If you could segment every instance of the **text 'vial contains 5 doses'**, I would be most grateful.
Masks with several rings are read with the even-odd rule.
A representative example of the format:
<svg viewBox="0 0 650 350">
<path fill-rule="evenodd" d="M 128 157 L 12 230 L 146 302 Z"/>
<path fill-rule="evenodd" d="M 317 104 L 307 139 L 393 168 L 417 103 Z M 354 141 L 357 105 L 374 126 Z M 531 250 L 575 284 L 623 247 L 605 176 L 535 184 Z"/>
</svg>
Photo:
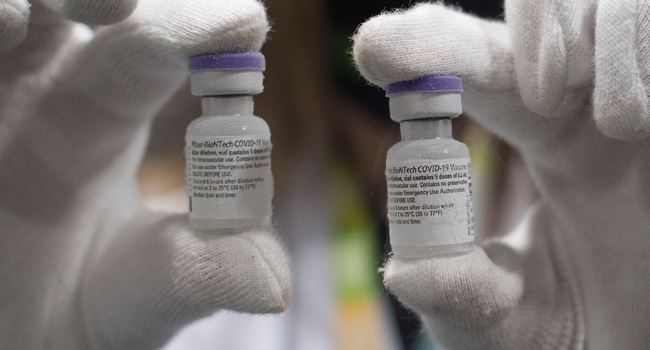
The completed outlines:
<svg viewBox="0 0 650 350">
<path fill-rule="evenodd" d="M 431 76 L 392 84 L 386 86 L 386 94 L 389 98 L 391 118 L 400 123 L 401 141 L 388 150 L 386 171 L 388 198 L 388 216 L 391 246 L 394 255 L 403 258 L 421 258 L 451 256 L 467 253 L 473 249 L 474 235 L 470 153 L 466 145 L 453 139 L 451 119 L 462 114 L 461 94 L 463 90 L 461 78 L 454 76 Z"/>
<path fill-rule="evenodd" d="M 234 232 L 270 225 L 272 212 L 273 180 L 271 170 L 271 150 L 270 131 L 266 122 L 253 114 L 253 95 L 263 92 L 263 72 L 265 68 L 265 57 L 259 53 L 244 53 L 240 54 L 210 54 L 190 57 L 189 65 L 193 95 L 202 96 L 203 115 L 188 126 L 186 137 L 186 174 L 190 224 L 197 229 L 219 232 Z"/>
</svg>

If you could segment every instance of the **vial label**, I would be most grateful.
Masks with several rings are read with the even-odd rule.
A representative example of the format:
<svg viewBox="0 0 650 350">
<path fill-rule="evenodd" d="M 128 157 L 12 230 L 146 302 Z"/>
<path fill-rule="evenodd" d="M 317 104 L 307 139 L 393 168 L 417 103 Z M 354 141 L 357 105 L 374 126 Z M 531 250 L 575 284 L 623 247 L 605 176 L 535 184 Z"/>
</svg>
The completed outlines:
<svg viewBox="0 0 650 350">
<path fill-rule="evenodd" d="M 471 174 L 471 164 L 469 158 L 397 162 L 386 168 L 386 173 L 388 188 L 388 216 L 391 235 L 391 242 L 410 246 L 423 245 L 442 245 L 469 242 L 474 241 L 474 231 Z"/>
<path fill-rule="evenodd" d="M 186 137 L 187 181 L 187 190 L 189 209 L 189 216 L 194 219 L 239 219 L 260 217 L 271 214 L 272 209 L 271 205 L 273 188 L 270 158 L 272 146 L 269 135 L 256 135 L 252 136 L 204 137 Z"/>
</svg>

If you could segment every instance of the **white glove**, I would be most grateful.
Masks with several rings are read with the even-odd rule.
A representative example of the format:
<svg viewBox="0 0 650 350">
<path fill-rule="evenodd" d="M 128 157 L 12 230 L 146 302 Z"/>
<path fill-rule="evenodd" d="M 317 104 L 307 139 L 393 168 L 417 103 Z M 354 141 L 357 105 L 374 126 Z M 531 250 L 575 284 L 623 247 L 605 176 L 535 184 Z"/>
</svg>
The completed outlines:
<svg viewBox="0 0 650 350">
<path fill-rule="evenodd" d="M 442 74 L 460 75 L 464 82 L 463 106 L 467 113 L 520 150 L 542 196 L 513 234 L 500 241 L 493 241 L 467 255 L 445 259 L 402 260 L 393 258 L 384 266 L 384 284 L 407 306 L 419 312 L 430 335 L 448 349 L 644 349 L 650 342 L 650 168 L 648 141 L 642 141 L 650 131 L 648 96 L 650 89 L 650 2 L 628 0 L 568 1 L 507 0 L 505 23 L 482 20 L 436 4 L 420 4 L 409 10 L 379 15 L 363 24 L 355 35 L 354 58 L 364 78 L 379 86 L 423 76 Z"/>
<path fill-rule="evenodd" d="M 136 2 L 127 0 L 44 1 L 30 5 L 24 0 L 11 0 L 0 5 L 0 47 L 19 46 L 0 54 L 0 349 L 153 349 L 161 346 L 183 325 L 223 308 L 242 312 L 277 313 L 287 308 L 291 292 L 289 257 L 274 232 L 254 231 L 229 235 L 196 232 L 189 228 L 186 215 L 168 215 L 146 211 L 139 194 L 135 175 L 146 145 L 152 118 L 188 77 L 187 56 L 207 52 L 225 53 L 259 51 L 269 29 L 264 6 L 253 0 L 142 0 L 132 16 L 118 24 L 97 29 L 92 39 L 73 23 L 64 19 L 58 12 L 89 23 L 110 23 L 127 17 Z M 29 18 L 28 36 L 21 42 Z"/>
</svg>

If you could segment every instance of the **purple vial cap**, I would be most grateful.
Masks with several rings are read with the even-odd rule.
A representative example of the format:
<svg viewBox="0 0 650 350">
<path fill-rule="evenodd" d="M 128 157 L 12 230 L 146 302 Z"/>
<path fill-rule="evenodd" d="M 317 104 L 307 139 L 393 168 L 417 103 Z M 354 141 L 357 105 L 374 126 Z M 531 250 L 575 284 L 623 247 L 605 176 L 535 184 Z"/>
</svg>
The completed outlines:
<svg viewBox="0 0 650 350">
<path fill-rule="evenodd" d="M 258 52 L 253 53 L 243 53 L 221 54 L 206 54 L 193 56 L 189 57 L 189 70 L 192 71 L 215 70 L 242 70 L 265 71 L 265 59 L 264 55 Z"/>
<path fill-rule="evenodd" d="M 413 79 L 414 80 L 403 81 L 390 84 L 386 87 L 386 96 L 403 93 L 422 92 L 463 92 L 462 79 L 456 76 L 448 76 L 441 75 L 437 76 L 431 76 Z"/>
</svg>

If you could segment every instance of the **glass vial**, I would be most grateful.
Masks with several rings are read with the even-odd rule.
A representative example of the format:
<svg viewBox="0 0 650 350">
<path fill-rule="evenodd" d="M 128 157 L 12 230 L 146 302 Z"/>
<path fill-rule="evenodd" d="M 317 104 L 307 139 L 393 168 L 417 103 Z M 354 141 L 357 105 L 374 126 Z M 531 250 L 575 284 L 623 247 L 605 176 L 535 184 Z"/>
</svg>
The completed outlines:
<svg viewBox="0 0 650 350">
<path fill-rule="evenodd" d="M 389 98 L 391 118 L 399 122 L 402 140 L 388 151 L 386 171 L 388 190 L 388 210 L 389 232 L 393 255 L 402 258 L 424 258 L 460 255 L 472 251 L 474 238 L 471 168 L 468 148 L 463 143 L 452 139 L 451 119 L 460 115 L 462 111 L 460 95 L 462 91 L 462 80 L 454 76 L 431 76 L 418 79 L 390 84 L 386 89 Z"/>
<path fill-rule="evenodd" d="M 197 229 L 215 232 L 235 232 L 270 225 L 272 212 L 273 180 L 271 169 L 271 150 L 270 131 L 266 122 L 253 114 L 253 95 L 263 92 L 263 72 L 265 68 L 264 55 L 257 53 L 201 55 L 190 57 L 189 63 L 193 95 L 202 96 L 203 115 L 188 126 L 186 136 L 186 177 L 190 224 Z"/>
</svg>

